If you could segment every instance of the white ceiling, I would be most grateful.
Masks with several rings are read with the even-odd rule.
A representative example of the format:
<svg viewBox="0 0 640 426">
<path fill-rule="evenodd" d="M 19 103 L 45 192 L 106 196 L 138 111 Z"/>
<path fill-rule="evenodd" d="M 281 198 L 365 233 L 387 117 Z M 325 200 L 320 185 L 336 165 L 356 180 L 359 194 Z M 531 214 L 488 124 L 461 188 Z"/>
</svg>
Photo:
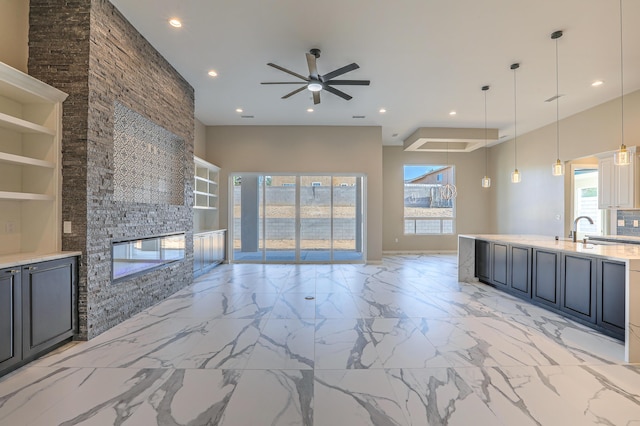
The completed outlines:
<svg viewBox="0 0 640 426">
<path fill-rule="evenodd" d="M 618 0 L 324 0 L 320 2 L 301 0 L 110 0 L 131 23 L 194 87 L 196 95 L 196 117 L 206 125 L 381 125 L 384 145 L 399 145 L 419 127 L 484 127 L 484 95 L 480 87 L 488 84 L 488 126 L 498 128 L 502 141 L 513 138 L 514 107 L 512 62 L 521 62 L 517 75 L 517 129 L 519 135 L 556 121 L 556 104 L 543 102 L 556 94 L 555 67 L 555 42 L 549 38 L 553 30 L 564 30 L 564 36 L 558 41 L 560 85 L 560 117 L 565 117 L 620 96 L 620 20 Z M 269 61 L 303 75 L 308 75 L 305 53 L 314 47 L 323 50 L 317 66 L 320 75 L 355 61 L 361 68 L 339 77 L 345 79 L 370 79 L 371 86 L 339 86 L 354 98 L 350 102 L 322 91 L 322 103 L 314 107 L 310 92 L 304 91 L 284 100 L 279 98 L 298 86 L 288 85 L 260 85 L 261 81 L 293 81 L 297 79 L 266 65 Z M 640 90 L 640 0 L 623 0 L 624 93 Z M 169 18 L 180 17 L 184 26 L 178 30 L 168 25 Z M 211 79 L 206 73 L 214 68 L 220 76 Z M 596 78 L 606 83 L 596 88 L 590 86 Z M 252 114 L 253 120 L 239 117 Z M 385 115 L 377 112 L 386 107 Z M 242 115 L 234 111 L 242 107 Z M 354 119 L 357 114 L 367 118 Z"/>
</svg>

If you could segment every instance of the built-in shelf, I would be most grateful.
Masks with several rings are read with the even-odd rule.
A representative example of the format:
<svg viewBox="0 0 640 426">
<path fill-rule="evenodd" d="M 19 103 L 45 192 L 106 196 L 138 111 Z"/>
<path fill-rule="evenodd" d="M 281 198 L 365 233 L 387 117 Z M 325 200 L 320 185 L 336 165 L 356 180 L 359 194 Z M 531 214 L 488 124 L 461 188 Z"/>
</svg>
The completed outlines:
<svg viewBox="0 0 640 426">
<path fill-rule="evenodd" d="M 218 183 L 219 169 L 218 167 L 199 158 L 195 158 L 194 192 L 194 209 L 204 209 L 217 210 L 218 204 Z"/>
<path fill-rule="evenodd" d="M 46 127 L 18 118 L 0 112 L 0 127 L 21 133 L 32 133 L 43 134 L 53 136 L 56 134 L 55 130 L 50 129 Z"/>
<path fill-rule="evenodd" d="M 27 201 L 27 200 L 34 201 L 52 201 L 56 198 L 52 195 L 43 194 L 39 194 L 20 192 L 16 192 L 0 191 L 0 200 L 4 200 Z"/>
<path fill-rule="evenodd" d="M 0 162 L 5 163 L 21 165 L 25 165 L 41 167 L 48 168 L 54 168 L 57 166 L 53 163 L 48 161 L 40 160 L 29 157 L 0 152 Z"/>
<path fill-rule="evenodd" d="M 0 233 L 0 256 L 13 255 L 24 253 L 49 253 L 59 251 L 61 246 L 61 138 L 62 102 L 68 97 L 65 93 L 5 64 L 0 62 L 0 130 L 2 134 L 0 141 L 0 199 L 3 203 L 0 209 L 0 224 L 4 232 Z"/>
</svg>

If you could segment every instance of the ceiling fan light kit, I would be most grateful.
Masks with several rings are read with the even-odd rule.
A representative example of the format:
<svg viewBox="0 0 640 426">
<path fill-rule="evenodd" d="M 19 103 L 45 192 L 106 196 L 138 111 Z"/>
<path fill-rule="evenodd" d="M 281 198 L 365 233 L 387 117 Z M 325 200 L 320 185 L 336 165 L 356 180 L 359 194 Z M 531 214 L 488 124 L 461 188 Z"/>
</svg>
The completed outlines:
<svg viewBox="0 0 640 426">
<path fill-rule="evenodd" d="M 273 63 L 268 63 L 267 65 L 298 78 L 307 83 L 300 87 L 283 96 L 282 99 L 286 99 L 302 91 L 306 88 L 313 93 L 314 104 L 320 104 L 320 92 L 324 90 L 346 100 L 352 99 L 352 96 L 332 86 L 343 85 L 359 85 L 366 86 L 370 85 L 370 80 L 333 80 L 337 77 L 359 68 L 355 62 L 342 67 L 323 75 L 318 73 L 316 60 L 320 57 L 320 50 L 315 48 L 309 51 L 306 55 L 307 64 L 309 73 L 308 77 L 299 74 Z M 300 82 L 262 82 L 261 84 L 269 85 L 274 84 L 305 84 Z"/>
</svg>

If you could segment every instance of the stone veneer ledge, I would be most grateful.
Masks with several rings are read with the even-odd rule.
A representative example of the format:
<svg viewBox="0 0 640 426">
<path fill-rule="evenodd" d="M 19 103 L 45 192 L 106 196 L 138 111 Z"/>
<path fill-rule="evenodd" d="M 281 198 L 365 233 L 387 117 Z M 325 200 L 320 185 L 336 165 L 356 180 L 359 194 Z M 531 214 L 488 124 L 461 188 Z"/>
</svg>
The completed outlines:
<svg viewBox="0 0 640 426">
<path fill-rule="evenodd" d="M 186 81 L 137 31 L 112 4 L 105 0 L 30 0 L 29 74 L 69 94 L 63 106 L 62 176 L 62 218 L 73 222 L 73 234 L 63 234 L 62 249 L 83 252 L 79 275 L 79 339 L 90 339 L 191 283 L 193 267 L 192 232 L 194 110 L 194 90 Z M 113 117 L 115 102 L 119 102 L 184 140 L 184 205 L 170 205 L 114 202 Z M 115 285 L 111 284 L 111 241 L 168 233 L 186 232 L 186 257 L 183 261 Z"/>
</svg>

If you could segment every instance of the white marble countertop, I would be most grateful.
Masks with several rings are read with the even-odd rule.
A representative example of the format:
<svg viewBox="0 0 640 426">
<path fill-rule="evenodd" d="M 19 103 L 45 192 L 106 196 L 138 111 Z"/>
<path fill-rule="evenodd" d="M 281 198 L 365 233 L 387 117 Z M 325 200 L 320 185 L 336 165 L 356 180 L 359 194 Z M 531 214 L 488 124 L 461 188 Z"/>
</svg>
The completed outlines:
<svg viewBox="0 0 640 426">
<path fill-rule="evenodd" d="M 61 252 L 43 253 L 20 253 L 8 255 L 0 255 L 0 269 L 15 267 L 35 263 L 46 261 L 59 259 L 76 256 L 81 256 L 83 252 L 77 251 L 59 251 Z"/>
<path fill-rule="evenodd" d="M 491 241 L 498 241 L 508 243 L 567 252 L 580 253 L 586 255 L 598 256 L 616 260 L 640 260 L 640 245 L 636 244 L 611 244 L 601 245 L 590 243 L 585 244 L 581 241 L 575 243 L 565 237 L 558 240 L 551 236 L 532 235 L 494 234 L 462 234 L 458 237 Z"/>
<path fill-rule="evenodd" d="M 611 241 L 615 241 L 623 243 L 640 244 L 640 237 L 629 236 L 619 235 L 605 235 L 603 236 L 588 236 L 589 239 L 598 240 Z"/>
</svg>

